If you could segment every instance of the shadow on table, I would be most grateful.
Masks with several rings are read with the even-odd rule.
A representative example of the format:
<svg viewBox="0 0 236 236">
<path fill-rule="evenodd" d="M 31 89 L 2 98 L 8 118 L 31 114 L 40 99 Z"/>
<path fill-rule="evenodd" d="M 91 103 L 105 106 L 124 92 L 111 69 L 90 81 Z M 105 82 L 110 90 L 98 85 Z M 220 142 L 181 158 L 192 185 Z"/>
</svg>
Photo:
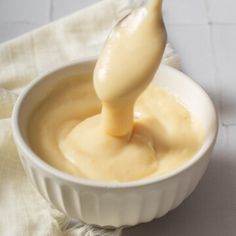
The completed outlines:
<svg viewBox="0 0 236 236">
<path fill-rule="evenodd" d="M 205 175 L 195 191 L 180 207 L 161 218 L 146 224 L 142 224 L 129 229 L 124 230 L 122 236 L 191 236 L 232 236 L 236 235 L 236 161 L 233 166 L 228 164 L 230 163 L 225 160 L 229 158 L 223 155 L 225 150 L 222 150 L 222 152 L 214 155 L 207 171 Z"/>
</svg>

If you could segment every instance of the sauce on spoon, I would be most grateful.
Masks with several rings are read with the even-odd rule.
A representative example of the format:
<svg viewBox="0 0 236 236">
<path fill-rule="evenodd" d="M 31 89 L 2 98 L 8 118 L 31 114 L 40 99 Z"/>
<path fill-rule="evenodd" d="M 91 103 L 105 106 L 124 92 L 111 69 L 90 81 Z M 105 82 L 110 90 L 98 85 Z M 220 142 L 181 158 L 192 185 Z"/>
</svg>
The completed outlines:
<svg viewBox="0 0 236 236">
<path fill-rule="evenodd" d="M 133 128 L 133 122 L 134 104 L 138 96 L 141 94 L 151 81 L 161 61 L 165 47 L 166 41 L 166 33 L 162 18 L 162 12 L 161 10 L 162 0 L 151 0 L 148 8 L 144 7 L 136 10 L 117 25 L 111 34 L 97 62 L 94 73 L 94 84 L 96 92 L 103 105 L 102 112 L 102 125 L 107 133 L 114 136 L 124 136 L 130 134 Z"/>
</svg>

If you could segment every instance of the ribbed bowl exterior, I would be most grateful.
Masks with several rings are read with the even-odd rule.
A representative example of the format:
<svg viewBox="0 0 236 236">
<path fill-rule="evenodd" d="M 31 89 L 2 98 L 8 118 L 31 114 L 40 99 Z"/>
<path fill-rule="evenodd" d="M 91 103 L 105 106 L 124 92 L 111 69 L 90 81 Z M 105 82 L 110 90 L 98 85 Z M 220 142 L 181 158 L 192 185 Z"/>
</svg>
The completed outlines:
<svg viewBox="0 0 236 236">
<path fill-rule="evenodd" d="M 35 108 L 58 84 L 64 81 L 89 72 L 91 74 L 95 65 L 95 59 L 88 59 L 69 64 L 47 73 L 41 76 L 32 83 L 18 99 L 16 106 L 14 108 L 12 122 L 13 134 L 24 167 L 27 174 L 44 198 L 48 199 L 53 205 L 73 218 L 78 219 L 87 223 L 102 226 L 110 226 L 115 227 L 140 224 L 162 216 L 182 203 L 184 199 L 190 195 L 197 185 L 207 167 L 212 149 L 217 133 L 217 116 L 213 105 L 210 99 L 204 91 L 187 76 L 167 66 L 162 65 L 159 69 L 154 79 L 159 86 L 163 86 L 169 88 L 174 94 L 179 96 L 196 116 L 206 126 L 206 137 L 202 148 L 196 156 L 183 167 L 162 179 L 142 181 L 138 184 L 126 184 L 122 185 L 110 184 L 99 184 L 95 181 L 91 184 L 83 180 L 62 173 L 43 162 L 31 149 L 27 139 L 27 127 L 30 116 Z"/>
<path fill-rule="evenodd" d="M 204 173 L 208 164 L 211 150 L 203 157 L 201 158 L 189 168 L 170 178 L 145 185 L 121 188 L 106 188 L 102 187 L 86 186 L 63 179 L 59 178 L 51 173 L 41 169 L 32 162 L 30 160 L 22 150 L 18 150 L 24 167 L 27 174 L 44 198 L 51 202 L 57 208 L 71 217 L 87 223 L 102 226 L 116 227 L 123 226 L 130 226 L 150 221 L 155 218 L 161 217 L 171 210 L 175 208 L 179 205 L 190 195 L 197 185 Z"/>
</svg>

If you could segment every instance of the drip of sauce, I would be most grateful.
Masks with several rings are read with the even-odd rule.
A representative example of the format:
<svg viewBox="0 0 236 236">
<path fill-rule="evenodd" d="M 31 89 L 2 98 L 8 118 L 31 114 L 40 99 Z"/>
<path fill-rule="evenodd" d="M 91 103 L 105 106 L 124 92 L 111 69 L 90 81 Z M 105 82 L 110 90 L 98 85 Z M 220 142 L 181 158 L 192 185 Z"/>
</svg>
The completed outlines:
<svg viewBox="0 0 236 236">
<path fill-rule="evenodd" d="M 114 181 L 123 182 L 136 180 L 166 173 L 175 169 L 191 158 L 201 145 L 203 137 L 199 124 L 192 118 L 190 113 L 180 104 L 176 98 L 163 89 L 151 87 L 147 87 L 151 81 L 161 61 L 166 41 L 166 34 L 161 15 L 161 0 L 152 0 L 147 7 L 140 8 L 124 19 L 112 32 L 99 58 L 94 71 L 94 85 L 97 98 L 92 87 L 91 80 L 75 79 L 69 85 L 58 88 L 46 99 L 32 115 L 29 128 L 29 140 L 34 151 L 50 164 L 63 171 L 86 178 L 104 181 Z M 35 133 L 36 128 L 39 132 Z"/>
<path fill-rule="evenodd" d="M 94 73 L 94 84 L 96 92 L 103 104 L 102 113 L 102 124 L 107 134 L 115 136 L 124 136 L 130 134 L 133 128 L 133 116 L 134 104 L 137 98 L 145 89 L 152 79 L 161 61 L 166 42 L 166 34 L 162 18 L 161 4 L 162 0 L 151 0 L 148 8 L 143 7 L 135 11 L 120 23 L 112 32 L 97 62 Z"/>
</svg>

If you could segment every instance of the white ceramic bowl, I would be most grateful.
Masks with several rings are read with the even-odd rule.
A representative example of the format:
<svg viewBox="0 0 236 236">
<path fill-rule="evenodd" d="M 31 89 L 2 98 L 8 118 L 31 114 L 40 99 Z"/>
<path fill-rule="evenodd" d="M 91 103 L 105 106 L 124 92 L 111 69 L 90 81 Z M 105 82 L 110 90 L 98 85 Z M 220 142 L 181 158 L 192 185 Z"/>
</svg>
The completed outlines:
<svg viewBox="0 0 236 236">
<path fill-rule="evenodd" d="M 14 108 L 12 122 L 14 138 L 25 170 L 27 174 L 42 195 L 56 207 L 73 218 L 78 219 L 84 222 L 101 226 L 108 226 L 117 227 L 127 225 L 131 226 L 139 223 L 151 221 L 153 219 L 162 216 L 182 203 L 194 190 L 206 169 L 209 161 L 210 156 L 217 134 L 217 116 L 212 102 L 206 93 L 194 82 L 188 77 L 182 73 L 170 67 L 162 65 L 159 69 L 155 77 L 154 82 L 160 86 L 168 88 L 173 94 L 177 95 L 195 116 L 201 121 L 205 128 L 206 132 L 206 137 L 203 145 L 196 155 L 186 164 L 175 171 L 162 177 L 158 177 L 147 180 L 142 180 L 126 183 L 104 183 L 91 180 L 87 180 L 64 173 L 54 168 L 43 161 L 33 152 L 28 144 L 27 135 L 27 126 L 29 117 L 33 110 L 52 90 L 58 84 L 62 81 L 71 77 L 94 70 L 95 59 L 89 59 L 83 61 L 75 62 L 43 75 L 31 83 L 20 96 Z"/>
</svg>

